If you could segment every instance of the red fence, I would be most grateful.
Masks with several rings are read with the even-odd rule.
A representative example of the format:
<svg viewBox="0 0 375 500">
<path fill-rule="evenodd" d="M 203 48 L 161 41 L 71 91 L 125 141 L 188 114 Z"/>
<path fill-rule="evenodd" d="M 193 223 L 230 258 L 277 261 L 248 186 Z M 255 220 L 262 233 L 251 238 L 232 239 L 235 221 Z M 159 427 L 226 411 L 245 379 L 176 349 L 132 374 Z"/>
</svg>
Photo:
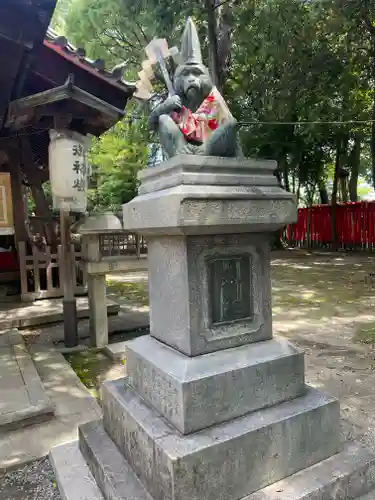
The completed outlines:
<svg viewBox="0 0 375 500">
<path fill-rule="evenodd" d="M 359 202 L 357 203 L 348 203 L 338 204 L 336 208 L 336 230 L 338 247 L 344 249 L 366 249 L 370 250 L 375 249 L 375 202 Z M 287 227 L 287 236 L 290 246 L 318 248 L 331 248 L 333 239 L 332 235 L 331 220 L 331 207 L 327 205 L 318 205 L 308 208 L 303 208 L 298 210 L 298 222 Z"/>
</svg>

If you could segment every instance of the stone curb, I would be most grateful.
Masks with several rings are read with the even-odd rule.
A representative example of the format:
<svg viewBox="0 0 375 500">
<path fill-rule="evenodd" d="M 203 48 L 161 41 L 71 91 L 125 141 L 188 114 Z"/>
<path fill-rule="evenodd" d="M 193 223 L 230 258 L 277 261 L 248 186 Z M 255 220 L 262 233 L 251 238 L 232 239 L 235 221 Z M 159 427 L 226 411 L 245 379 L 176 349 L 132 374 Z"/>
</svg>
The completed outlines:
<svg viewBox="0 0 375 500">
<path fill-rule="evenodd" d="M 104 499 L 79 449 L 78 441 L 74 441 L 58 446 L 52 449 L 49 455 L 49 458 L 55 474 L 58 487 L 63 500 L 104 500 Z"/>
</svg>

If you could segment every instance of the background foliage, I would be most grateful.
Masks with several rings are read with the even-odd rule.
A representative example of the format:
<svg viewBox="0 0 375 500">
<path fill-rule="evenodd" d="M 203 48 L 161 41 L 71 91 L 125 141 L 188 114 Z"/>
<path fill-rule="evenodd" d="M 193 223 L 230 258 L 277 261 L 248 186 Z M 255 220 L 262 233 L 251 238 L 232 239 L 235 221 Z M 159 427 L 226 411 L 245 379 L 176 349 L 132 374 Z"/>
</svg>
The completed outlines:
<svg viewBox="0 0 375 500">
<path fill-rule="evenodd" d="M 167 37 L 170 45 L 178 43 L 186 16 L 191 13 L 198 24 L 205 54 L 215 79 L 242 125 L 242 140 L 246 154 L 274 159 L 277 163 L 277 176 L 284 188 L 296 193 L 300 204 L 331 203 L 333 207 L 338 201 L 355 200 L 369 189 L 367 182 L 375 183 L 375 124 L 370 123 L 375 116 L 375 3 L 364 0 L 224 0 L 185 1 L 167 0 L 61 0 L 55 15 L 55 24 L 75 44 L 86 49 L 88 57 L 105 59 L 108 66 L 124 63 L 125 79 L 134 80 L 145 56 L 144 48 L 153 37 Z M 94 187 L 91 193 L 92 205 L 102 206 L 117 205 L 128 200 L 135 194 L 135 172 L 147 163 L 152 139 L 148 135 L 144 118 L 129 124 L 129 120 L 117 126 L 94 145 L 91 156 L 94 167 Z M 139 113 L 136 107 L 130 113 Z"/>
<path fill-rule="evenodd" d="M 122 204 L 130 201 L 137 193 L 137 174 L 140 168 L 147 165 L 149 154 L 147 125 L 144 119 L 133 122 L 125 120 L 116 125 L 113 129 L 106 133 L 99 139 L 95 139 L 89 156 L 92 172 L 92 180 L 89 192 L 89 210 L 101 210 L 105 209 L 118 210 Z"/>
</svg>

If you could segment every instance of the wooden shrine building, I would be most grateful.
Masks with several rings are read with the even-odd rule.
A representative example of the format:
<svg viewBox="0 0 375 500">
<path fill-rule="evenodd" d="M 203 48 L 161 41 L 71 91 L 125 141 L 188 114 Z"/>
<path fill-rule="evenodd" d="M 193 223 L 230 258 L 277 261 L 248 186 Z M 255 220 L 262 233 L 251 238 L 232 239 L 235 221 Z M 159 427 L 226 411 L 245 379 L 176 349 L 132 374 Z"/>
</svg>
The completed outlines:
<svg viewBox="0 0 375 500">
<path fill-rule="evenodd" d="M 102 60 L 92 61 L 86 58 L 84 50 L 75 48 L 63 37 L 58 36 L 48 27 L 57 0 L 0 0 L 0 205 L 0 283 L 23 275 L 23 296 L 29 295 L 34 298 L 53 296 L 46 287 L 45 294 L 41 293 L 40 277 L 36 276 L 35 265 L 40 264 L 41 252 L 47 254 L 44 267 L 58 267 L 57 248 L 58 236 L 54 229 L 52 214 L 42 186 L 49 178 L 48 154 L 49 130 L 56 127 L 67 128 L 83 134 L 101 135 L 123 117 L 127 102 L 135 90 L 135 86 L 122 80 L 122 69 L 107 71 Z M 34 271 L 34 283 L 31 291 L 25 289 L 27 262 Z M 35 208 L 35 216 L 30 219 L 27 208 L 28 196 L 32 196 Z M 55 262 L 51 261 L 51 251 L 55 252 Z"/>
</svg>

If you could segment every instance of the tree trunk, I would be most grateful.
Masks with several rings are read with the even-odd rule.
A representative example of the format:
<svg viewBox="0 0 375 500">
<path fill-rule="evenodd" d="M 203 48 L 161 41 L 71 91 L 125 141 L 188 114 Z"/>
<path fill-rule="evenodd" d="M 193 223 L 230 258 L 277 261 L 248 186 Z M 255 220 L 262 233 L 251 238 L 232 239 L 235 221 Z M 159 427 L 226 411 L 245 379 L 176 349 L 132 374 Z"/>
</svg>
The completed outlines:
<svg viewBox="0 0 375 500">
<path fill-rule="evenodd" d="M 337 146 L 334 174 L 332 194 L 331 201 L 331 241 L 333 250 L 337 250 L 338 244 L 337 237 L 336 222 L 337 200 L 338 182 L 338 178 L 340 162 L 340 145 Z"/>
<path fill-rule="evenodd" d="M 287 182 L 287 186 L 283 185 L 283 181 L 285 184 L 285 180 L 289 181 L 286 175 L 285 177 L 285 172 L 287 169 L 287 164 L 286 157 L 283 153 L 280 157 L 278 161 L 278 167 L 275 172 L 275 175 L 278 181 L 280 187 L 289 191 L 289 182 Z M 275 238 L 272 248 L 276 250 L 284 250 L 286 246 L 283 241 L 283 237 L 284 229 L 281 229 L 274 232 Z"/>
<path fill-rule="evenodd" d="M 298 184 L 296 195 L 296 198 L 297 206 L 299 205 L 300 197 L 301 183 L 299 179 Z"/>
<path fill-rule="evenodd" d="M 347 203 L 349 200 L 348 188 L 347 183 L 347 177 L 341 176 L 340 179 L 341 202 Z"/>
<path fill-rule="evenodd" d="M 327 188 L 324 181 L 322 180 L 321 179 L 318 183 L 318 187 L 321 204 L 325 204 L 328 205 L 329 203 L 329 196 Z"/>
<path fill-rule="evenodd" d="M 357 193 L 359 172 L 361 149 L 362 137 L 360 133 L 356 133 L 354 140 L 354 144 L 350 154 L 349 160 L 351 169 L 351 174 L 349 182 L 349 194 L 351 202 L 358 202 L 358 191 Z"/>
<path fill-rule="evenodd" d="M 280 229 L 282 230 L 278 230 L 273 234 L 275 235 L 275 239 L 273 244 L 272 247 L 275 250 L 285 250 L 286 248 L 286 246 L 283 240 L 283 237 L 284 229 Z"/>
<path fill-rule="evenodd" d="M 290 192 L 290 188 L 288 172 L 288 166 L 286 162 L 285 165 L 283 172 L 283 177 L 284 189 L 289 192 Z"/>
<path fill-rule="evenodd" d="M 294 169 L 292 176 L 292 193 L 295 194 L 296 194 L 296 176 L 295 171 Z"/>
<path fill-rule="evenodd" d="M 218 9 L 219 11 L 219 17 L 217 37 L 218 51 L 218 67 L 219 71 L 218 80 L 219 87 L 222 92 L 229 75 L 231 62 L 232 44 L 232 39 L 231 34 L 233 23 L 233 6 L 228 2 Z"/>
<path fill-rule="evenodd" d="M 373 96 L 372 115 L 371 138 L 370 144 L 372 161 L 372 173 L 373 187 L 375 187 L 375 89 L 373 89 Z M 375 25 L 371 32 L 372 58 L 372 73 L 373 81 L 375 81 Z"/>
<path fill-rule="evenodd" d="M 334 173 L 333 185 L 331 203 L 331 230 L 332 250 L 338 250 L 337 225 L 337 199 L 339 179 L 340 170 L 345 163 L 348 141 L 348 136 L 340 137 L 337 139 L 336 157 Z"/>
<path fill-rule="evenodd" d="M 45 179 L 45 173 L 38 169 L 38 167 L 34 161 L 33 152 L 28 137 L 23 137 L 21 142 L 23 169 L 26 175 L 35 204 L 36 216 L 43 218 L 43 227 L 44 235 L 47 245 L 50 245 L 53 249 L 57 248 L 57 237 L 55 233 L 55 228 L 53 220 L 52 212 L 50 208 L 43 189 L 43 183 Z"/>
<path fill-rule="evenodd" d="M 362 0 L 361 4 L 360 15 L 360 19 L 361 23 L 363 23 L 369 34 L 370 40 L 370 52 L 372 80 L 375 81 L 375 25 L 373 22 L 373 17 L 370 8 L 373 2 L 369 0 Z M 374 189 L 375 187 L 375 88 L 373 88 L 372 117 L 371 136 L 370 145 L 372 161 L 372 179 Z"/>
<path fill-rule="evenodd" d="M 51 246 L 54 251 L 57 247 L 57 235 L 55 231 L 55 227 L 51 211 L 43 189 L 42 184 L 30 184 L 30 188 L 35 204 L 35 210 L 36 216 L 40 217 L 42 221 L 42 226 L 44 231 L 44 235 L 47 245 Z"/>
<path fill-rule="evenodd" d="M 207 15 L 208 25 L 209 58 L 210 62 L 210 67 L 212 80 L 215 86 L 220 90 L 220 83 L 219 76 L 220 70 L 219 66 L 218 49 L 217 24 L 217 10 L 215 6 L 214 0 L 205 0 L 205 7 Z"/>
<path fill-rule="evenodd" d="M 374 93 L 374 98 L 372 114 L 372 121 L 373 119 L 371 130 L 371 145 L 372 165 L 372 170 L 373 186 L 375 189 L 375 91 Z M 375 59 L 374 61 L 374 67 L 375 65 Z M 375 74 L 375 69 L 374 72 Z"/>
<path fill-rule="evenodd" d="M 30 188 L 35 204 L 35 212 L 36 216 L 41 217 L 48 217 L 50 211 L 48 203 L 46 198 L 44 192 L 42 185 L 30 184 Z"/>
<path fill-rule="evenodd" d="M 282 153 L 279 158 L 278 163 L 278 169 L 277 169 L 280 174 L 280 179 L 282 187 L 287 191 L 290 192 L 289 177 L 289 168 L 287 160 L 285 153 Z"/>
<path fill-rule="evenodd" d="M 279 166 L 279 164 L 277 168 L 274 173 L 274 174 L 277 180 L 280 187 L 283 188 L 282 181 L 281 172 Z"/>
<path fill-rule="evenodd" d="M 307 209 L 308 210 L 307 215 L 307 226 L 306 231 L 307 235 L 307 248 L 309 253 L 311 253 L 312 249 L 311 227 L 311 215 L 312 209 L 310 205 Z"/>
</svg>

